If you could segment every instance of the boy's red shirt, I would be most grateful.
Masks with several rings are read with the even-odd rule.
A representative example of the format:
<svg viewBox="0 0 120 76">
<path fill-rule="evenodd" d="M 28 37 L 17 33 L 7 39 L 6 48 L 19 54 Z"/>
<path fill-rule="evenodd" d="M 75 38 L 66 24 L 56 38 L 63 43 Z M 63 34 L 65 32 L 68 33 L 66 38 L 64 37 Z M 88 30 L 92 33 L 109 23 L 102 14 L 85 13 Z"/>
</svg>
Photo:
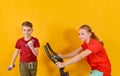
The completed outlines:
<svg viewBox="0 0 120 76">
<path fill-rule="evenodd" d="M 102 72 L 104 72 L 104 76 L 110 76 L 111 72 L 111 65 L 107 55 L 105 49 L 101 43 L 94 39 L 91 39 L 89 43 L 87 45 L 85 42 L 81 45 L 84 50 L 88 49 L 88 50 L 92 51 L 92 55 L 91 53 L 90 55 L 86 57 L 87 61 L 91 67 L 92 70 L 96 70 L 94 69 L 98 70 Z"/>
<path fill-rule="evenodd" d="M 30 40 L 26 41 L 25 42 L 24 38 L 21 38 L 17 40 L 15 47 L 16 49 L 20 49 L 20 62 L 28 62 L 37 61 L 37 57 L 33 54 L 31 50 L 27 45 L 28 41 L 33 40 L 34 40 L 33 43 L 34 48 L 36 48 L 40 47 L 40 46 L 39 42 L 37 38 L 32 37 Z"/>
</svg>

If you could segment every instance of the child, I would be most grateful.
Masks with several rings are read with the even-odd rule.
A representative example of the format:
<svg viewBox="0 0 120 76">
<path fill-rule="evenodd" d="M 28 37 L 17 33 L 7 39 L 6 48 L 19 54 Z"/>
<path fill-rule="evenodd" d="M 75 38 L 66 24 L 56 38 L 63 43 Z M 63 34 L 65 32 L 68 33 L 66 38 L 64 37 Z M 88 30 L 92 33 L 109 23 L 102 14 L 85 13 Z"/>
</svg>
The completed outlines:
<svg viewBox="0 0 120 76">
<path fill-rule="evenodd" d="M 90 76 L 110 76 L 111 72 L 111 65 L 107 55 L 104 47 L 102 42 L 98 39 L 92 31 L 93 30 L 89 27 L 91 26 L 85 25 L 84 25 L 80 27 L 79 32 L 79 37 L 81 40 L 81 41 L 85 42 L 80 46 L 82 47 L 80 47 L 71 53 L 65 56 L 59 55 L 63 58 L 68 58 L 72 57 L 71 59 L 65 62 L 61 63 L 62 62 L 57 62 L 56 65 L 60 68 L 62 68 L 66 66 L 79 61 L 84 58 L 86 58 L 86 59 L 89 64 L 91 68 L 91 71 Z M 81 52 L 79 51 L 84 50 Z"/>
<path fill-rule="evenodd" d="M 37 63 L 38 49 L 40 46 L 39 42 L 37 38 L 31 36 L 32 32 L 33 32 L 32 23 L 31 23 L 27 21 L 25 21 L 24 23 L 23 21 L 22 28 L 22 32 L 24 36 L 24 37 L 21 38 L 17 40 L 15 48 L 16 48 L 15 52 L 14 52 L 12 60 L 10 66 L 9 64 L 9 68 L 13 68 L 14 67 L 14 63 L 17 57 L 19 52 L 20 52 L 20 61 L 19 65 L 20 69 L 20 75 L 23 76 L 36 76 L 37 68 Z"/>
</svg>

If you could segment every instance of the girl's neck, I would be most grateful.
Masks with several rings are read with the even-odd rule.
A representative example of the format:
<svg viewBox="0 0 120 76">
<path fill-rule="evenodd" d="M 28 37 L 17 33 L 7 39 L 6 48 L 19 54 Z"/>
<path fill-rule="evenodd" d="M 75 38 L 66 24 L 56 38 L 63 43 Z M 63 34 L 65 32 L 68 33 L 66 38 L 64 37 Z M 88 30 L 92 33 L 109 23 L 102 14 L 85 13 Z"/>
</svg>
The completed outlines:
<svg viewBox="0 0 120 76">
<path fill-rule="evenodd" d="M 27 37 L 24 37 L 24 40 L 27 41 L 31 39 L 31 36 Z"/>
<path fill-rule="evenodd" d="M 89 38 L 85 41 L 88 45 L 89 43 L 91 39 L 92 38 Z"/>
</svg>

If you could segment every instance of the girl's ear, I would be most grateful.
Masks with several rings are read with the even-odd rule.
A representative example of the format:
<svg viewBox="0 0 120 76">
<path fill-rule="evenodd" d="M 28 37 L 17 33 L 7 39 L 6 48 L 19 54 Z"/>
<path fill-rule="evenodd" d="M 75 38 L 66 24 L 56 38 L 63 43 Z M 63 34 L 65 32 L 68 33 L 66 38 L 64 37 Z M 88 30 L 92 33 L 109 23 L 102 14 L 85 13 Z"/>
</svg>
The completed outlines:
<svg viewBox="0 0 120 76">
<path fill-rule="evenodd" d="M 89 32 L 89 36 L 91 39 L 92 35 L 92 32 Z"/>
</svg>

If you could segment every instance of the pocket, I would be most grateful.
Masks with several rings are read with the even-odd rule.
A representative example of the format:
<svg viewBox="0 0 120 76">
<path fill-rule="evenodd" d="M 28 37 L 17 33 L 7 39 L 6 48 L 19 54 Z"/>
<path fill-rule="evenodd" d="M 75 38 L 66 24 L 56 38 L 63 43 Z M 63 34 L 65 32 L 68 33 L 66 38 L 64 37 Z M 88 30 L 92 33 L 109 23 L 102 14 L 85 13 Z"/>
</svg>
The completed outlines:
<svg viewBox="0 0 120 76">
<path fill-rule="evenodd" d="M 37 69 L 37 62 L 32 62 L 33 64 L 33 69 Z"/>
<path fill-rule="evenodd" d="M 27 70 L 27 65 L 23 64 L 25 63 L 20 62 L 19 64 L 20 70 Z"/>
</svg>

